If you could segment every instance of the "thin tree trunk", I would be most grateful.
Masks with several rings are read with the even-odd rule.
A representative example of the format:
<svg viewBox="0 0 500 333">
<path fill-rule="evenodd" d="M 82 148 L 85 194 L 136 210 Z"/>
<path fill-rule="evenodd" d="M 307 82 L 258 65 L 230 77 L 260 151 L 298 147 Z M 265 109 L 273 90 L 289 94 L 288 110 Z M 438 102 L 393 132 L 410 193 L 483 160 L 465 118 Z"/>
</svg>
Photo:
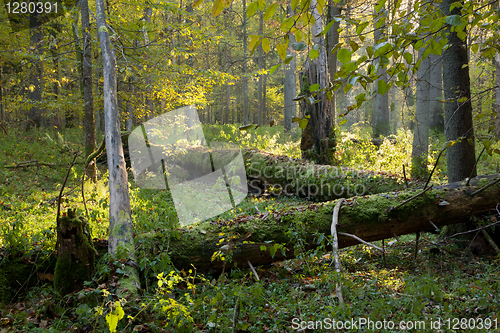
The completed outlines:
<svg viewBox="0 0 500 333">
<path fill-rule="evenodd" d="M 416 110 L 415 115 L 414 131 L 411 160 L 412 158 L 411 173 L 412 177 L 424 179 L 428 175 L 427 164 L 429 137 L 429 91 L 430 69 L 430 57 L 426 57 L 425 61 L 422 57 L 425 48 L 421 48 L 419 52 L 419 57 L 421 60 L 420 66 L 417 72 Z"/>
<path fill-rule="evenodd" d="M 429 55 L 430 61 L 430 73 L 429 108 L 430 115 L 429 118 L 429 128 L 434 130 L 438 130 L 442 132 L 444 128 L 444 113 L 442 99 L 443 101 L 443 87 L 442 64 L 442 56 L 433 55 Z"/>
<path fill-rule="evenodd" d="M 290 132 L 292 128 L 292 118 L 296 116 L 296 102 L 293 100 L 296 96 L 296 61 L 294 51 L 292 45 L 295 41 L 294 35 L 290 33 L 289 35 L 289 47 L 287 51 L 287 55 L 291 55 L 295 57 L 286 65 L 285 70 L 284 100 L 284 128 L 285 132 Z M 288 5 L 287 10 L 288 16 L 292 16 L 294 14 L 292 10 L 290 5 Z"/>
<path fill-rule="evenodd" d="M 339 41 L 339 34 L 338 30 L 340 26 L 340 21 L 336 18 L 340 17 L 342 9 L 341 7 L 344 3 L 343 0 L 336 4 L 333 0 L 330 0 L 328 7 L 327 18 L 328 23 L 333 20 L 335 20 L 335 22 L 327 33 L 325 42 L 326 46 L 326 50 L 328 62 L 328 66 L 330 81 L 334 80 L 335 75 L 337 71 L 337 52 L 333 53 L 331 51 Z M 332 91 L 332 98 L 331 102 L 332 106 L 332 124 L 335 124 L 336 120 L 336 100 L 335 91 Z"/>
<path fill-rule="evenodd" d="M 95 136 L 95 128 L 93 104 L 92 79 L 92 62 L 90 26 L 89 15 L 88 0 L 81 0 L 82 29 L 83 47 L 83 78 L 84 114 L 85 146 L 85 156 L 87 157 L 94 152 L 96 143 Z M 96 167 L 94 162 L 87 169 L 87 175 L 93 182 L 97 181 Z"/>
<path fill-rule="evenodd" d="M 96 11 L 98 31 L 103 62 L 104 95 L 105 124 L 107 160 L 109 173 L 110 211 L 108 252 L 117 259 L 122 259 L 125 264 L 125 273 L 121 280 L 119 295 L 135 295 L 139 286 L 137 273 L 135 269 L 135 251 L 128 184 L 128 179 L 121 138 L 117 100 L 116 65 L 115 55 L 112 50 L 107 27 L 103 0 L 96 0 Z"/>
<path fill-rule="evenodd" d="M 42 43 L 43 43 L 42 28 L 38 22 L 36 15 L 30 14 L 30 47 L 32 47 L 36 55 L 36 59 L 31 68 L 30 73 L 30 82 L 32 87 L 29 91 L 28 95 L 31 102 L 36 104 L 30 107 L 28 115 L 29 121 L 26 128 L 27 132 L 32 126 L 36 127 L 40 127 L 42 123 L 42 109 L 39 104 L 42 102 L 43 86 L 43 64 L 40 58 L 43 52 L 43 48 Z"/>
<path fill-rule="evenodd" d="M 258 101 L 258 118 L 257 122 L 260 126 L 263 122 L 263 76 L 264 75 L 260 74 L 258 80 L 258 89 L 257 93 Z M 262 44 L 260 44 L 258 48 L 258 64 L 259 70 L 263 70 L 263 51 Z M 264 13 L 261 11 L 259 11 L 259 35 L 263 36 L 263 17 Z"/>
<path fill-rule="evenodd" d="M 376 138 L 380 136 L 386 136 L 390 133 L 389 116 L 389 112 L 388 93 L 386 90 L 385 94 L 380 94 L 378 88 L 378 82 L 381 81 L 388 82 L 388 78 L 385 66 L 382 66 L 379 70 L 380 76 L 375 83 L 377 84 L 377 92 L 375 96 L 373 112 L 372 124 L 373 128 L 373 137 Z M 379 28 L 375 28 L 374 33 L 375 44 L 380 43 L 384 37 L 383 31 Z M 375 13 L 375 15 L 385 15 L 385 6 L 383 6 L 379 13 Z M 375 66 L 382 62 L 379 56 L 375 61 Z M 375 20 L 375 23 L 379 20 Z"/>
<path fill-rule="evenodd" d="M 243 30 L 243 85 L 244 119 L 244 124 L 248 124 L 249 120 L 248 107 L 248 83 L 246 75 L 247 73 L 247 58 L 246 60 L 247 52 L 247 21 L 246 14 L 247 10 L 246 5 L 246 0 L 242 0 L 243 2 L 243 24 L 242 22 Z"/>
<path fill-rule="evenodd" d="M 494 62 L 495 64 L 495 81 L 496 85 L 495 94 L 495 100 L 496 120 L 496 134 L 499 139 L 500 137 L 500 54 L 497 52 Z"/>
</svg>

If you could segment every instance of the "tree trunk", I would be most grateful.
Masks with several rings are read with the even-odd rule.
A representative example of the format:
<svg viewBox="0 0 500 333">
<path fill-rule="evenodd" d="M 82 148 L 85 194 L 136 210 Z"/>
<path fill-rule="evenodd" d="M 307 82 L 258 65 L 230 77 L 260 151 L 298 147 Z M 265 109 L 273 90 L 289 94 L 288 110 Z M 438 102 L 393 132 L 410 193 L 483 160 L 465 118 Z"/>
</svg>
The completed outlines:
<svg viewBox="0 0 500 333">
<path fill-rule="evenodd" d="M 412 177 L 424 179 L 428 176 L 427 164 L 429 137 L 429 91 L 430 69 L 430 57 L 428 57 L 424 60 L 422 56 L 424 52 L 424 48 L 419 49 L 419 57 L 421 61 L 420 66 L 417 72 L 416 113 L 415 111 L 414 133 L 413 139 L 411 161 L 412 159 L 411 172 Z"/>
<path fill-rule="evenodd" d="M 333 20 L 335 20 L 335 22 L 327 33 L 326 36 L 326 40 L 325 40 L 329 74 L 330 81 L 333 81 L 337 70 L 337 52 L 333 53 L 331 51 L 339 41 L 339 34 L 338 30 L 340 26 L 340 20 L 338 21 L 336 20 L 340 17 L 342 9 L 341 7 L 344 3 L 344 1 L 340 1 L 339 3 L 335 3 L 334 1 L 330 0 L 328 5 L 327 20 L 328 23 Z M 335 124 L 336 114 L 336 100 L 335 91 L 332 91 L 332 98 L 331 102 L 332 108 L 332 123 Z"/>
<path fill-rule="evenodd" d="M 43 86 L 43 64 L 40 58 L 43 51 L 43 39 L 41 27 L 38 20 L 38 16 L 30 13 L 30 47 L 32 47 L 36 56 L 30 72 L 30 82 L 32 87 L 29 91 L 28 95 L 30 100 L 34 105 L 30 107 L 28 114 L 28 123 L 26 127 L 26 131 L 29 131 L 32 126 L 36 127 L 40 127 L 42 123 L 42 109 L 39 104 L 42 102 Z"/>
<path fill-rule="evenodd" d="M 495 81 L 497 88 L 496 86 L 495 93 L 495 101 L 496 121 L 495 127 L 496 129 L 496 134 L 497 138 L 500 138 L 500 53 L 497 52 L 496 56 L 494 60 L 495 66 Z"/>
<path fill-rule="evenodd" d="M 292 128 L 292 118 L 296 116 L 296 102 L 293 100 L 296 96 L 296 61 L 293 49 L 292 45 L 295 41 L 294 35 L 290 33 L 289 35 L 289 46 L 287 51 L 287 55 L 292 55 L 294 58 L 286 65 L 285 70 L 284 98 L 284 128 L 285 132 L 290 132 Z M 292 16 L 293 12 L 288 4 L 287 9 L 288 16 Z"/>
<path fill-rule="evenodd" d="M 314 103 L 305 103 L 307 112 L 305 113 L 310 115 L 309 122 L 312 136 L 314 140 L 314 147 L 308 152 L 303 152 L 303 156 L 309 159 L 314 159 L 320 164 L 331 164 L 333 161 L 334 150 L 336 145 L 335 138 L 335 133 L 333 129 L 334 112 L 331 98 L 329 99 L 325 91 L 314 92 Z M 319 54 L 314 60 L 306 59 L 305 70 L 309 87 L 315 84 L 319 84 L 319 90 L 326 89 L 329 87 L 329 76 L 325 44 L 323 36 L 317 36 L 323 31 L 322 20 L 316 8 L 316 0 L 311 0 L 311 7 L 312 14 L 315 23 L 311 27 L 312 35 L 317 37 L 313 37 L 314 44 L 319 46 Z"/>
<path fill-rule="evenodd" d="M 377 139 L 380 135 L 385 136 L 389 135 L 390 124 L 389 123 L 389 113 L 388 92 L 386 91 L 382 95 L 378 89 L 379 85 L 379 81 L 383 81 L 384 86 L 388 82 L 388 78 L 385 65 L 382 65 L 381 61 L 383 57 L 386 59 L 385 55 L 382 55 L 375 59 L 375 66 L 380 65 L 379 72 L 381 76 L 375 82 L 377 88 L 377 92 L 375 96 L 374 103 L 373 113 L 372 117 L 373 137 Z M 382 42 L 385 37 L 381 28 L 376 28 L 374 31 L 375 44 Z M 378 17 L 385 15 L 385 4 L 381 9 L 379 13 L 374 13 Z M 377 23 L 378 19 L 376 19 L 375 24 Z"/>
<path fill-rule="evenodd" d="M 139 286 L 137 273 L 134 267 L 135 251 L 128 184 L 128 180 L 120 132 L 119 115 L 117 101 L 116 65 L 115 56 L 111 48 L 104 10 L 103 0 L 96 0 L 96 7 L 97 25 L 103 63 L 105 125 L 107 160 L 109 175 L 110 208 L 109 215 L 110 219 L 109 226 L 109 242 L 108 249 L 111 255 L 117 259 L 121 259 L 125 261 L 124 269 L 127 273 L 120 280 L 121 284 L 119 294 L 124 295 L 135 295 Z"/>
<path fill-rule="evenodd" d="M 243 98 L 244 106 L 243 104 L 244 110 L 244 124 L 249 124 L 248 103 L 248 83 L 246 75 L 247 73 L 247 64 L 246 60 L 247 48 L 247 28 L 246 24 L 247 20 L 246 15 L 247 10 L 246 5 L 246 0 L 243 0 L 243 20 L 242 24 L 243 28 L 243 72 Z"/>
<path fill-rule="evenodd" d="M 257 95 L 258 103 L 258 115 L 257 124 L 262 125 L 263 121 L 263 74 L 259 74 L 258 83 Z M 259 47 L 258 57 L 258 61 L 259 71 L 263 70 L 263 53 L 262 42 Z M 259 35 L 263 36 L 263 17 L 264 13 L 261 11 L 259 11 Z"/>
<path fill-rule="evenodd" d="M 318 247 L 316 232 L 329 235 L 335 201 L 300 207 L 291 207 L 285 211 L 266 212 L 255 216 L 246 216 L 218 223 L 203 223 L 196 228 L 188 229 L 180 229 L 182 236 L 178 238 L 167 237 L 163 232 L 152 232 L 137 236 L 143 239 L 149 239 L 150 243 L 169 241 L 170 257 L 175 266 L 180 269 L 195 266 L 198 271 L 219 271 L 230 268 L 237 263 L 239 267 L 245 267 L 248 260 L 254 265 L 261 265 L 292 258 L 303 250 L 296 247 L 297 239 L 286 235 L 302 233 L 306 239 L 306 249 Z M 340 211 L 337 231 L 352 234 L 370 242 L 423 231 L 435 232 L 435 226 L 439 227 L 467 221 L 471 215 L 485 213 L 495 208 L 500 194 L 500 187 L 499 183 L 471 197 L 471 193 L 494 179 L 498 179 L 500 174 L 478 177 L 471 181 L 471 186 L 466 186 L 462 183 L 454 183 L 438 187 L 428 191 L 399 208 L 394 208 L 403 201 L 417 194 L 421 190 L 413 190 L 353 198 L 345 201 Z M 339 234 L 339 249 L 360 243 L 353 238 Z M 232 261 L 210 260 L 217 252 L 226 255 L 229 250 L 232 254 Z M 277 244 L 284 244 L 283 254 L 279 249 L 272 258 L 270 251 Z M 223 229 L 226 241 L 221 244 L 219 236 Z M 449 204 L 438 204 L 445 201 Z"/>
<path fill-rule="evenodd" d="M 95 128 L 93 104 L 92 79 L 92 62 L 90 26 L 89 15 L 88 0 L 81 0 L 82 31 L 83 45 L 83 75 L 82 79 L 83 83 L 84 109 L 85 150 L 85 156 L 87 157 L 94 152 L 96 143 L 95 140 Z M 87 175 L 93 182 L 97 182 L 96 168 L 95 163 L 93 163 L 87 167 Z"/>
<path fill-rule="evenodd" d="M 429 55 L 430 61 L 430 73 L 429 108 L 429 128 L 433 130 L 437 130 L 443 133 L 444 125 L 444 121 L 443 102 L 442 104 L 443 96 L 442 98 L 443 93 L 442 58 L 441 56 L 433 55 Z"/>
<path fill-rule="evenodd" d="M 458 37 L 456 32 L 451 32 L 448 27 L 448 44 L 451 46 L 443 52 L 443 79 L 445 106 L 445 132 L 446 140 L 456 140 L 463 137 L 463 139 L 447 149 L 447 165 L 448 183 L 456 182 L 464 179 L 468 177 L 474 177 L 477 173 L 475 167 L 474 132 L 473 129 L 469 71 L 466 41 L 462 40 Z M 441 9 L 445 15 L 460 15 L 460 7 L 456 7 L 450 12 L 450 7 L 454 0 L 444 0 L 441 4 Z M 459 3 L 463 4 L 463 0 Z"/>
<path fill-rule="evenodd" d="M 57 259 L 54 276 L 54 287 L 64 295 L 76 291 L 83 289 L 85 281 L 90 281 L 94 267 L 95 250 L 92 244 L 90 232 L 86 221 L 81 217 L 76 215 L 75 211 L 68 210 L 67 216 L 60 217 L 57 223 Z"/>
</svg>

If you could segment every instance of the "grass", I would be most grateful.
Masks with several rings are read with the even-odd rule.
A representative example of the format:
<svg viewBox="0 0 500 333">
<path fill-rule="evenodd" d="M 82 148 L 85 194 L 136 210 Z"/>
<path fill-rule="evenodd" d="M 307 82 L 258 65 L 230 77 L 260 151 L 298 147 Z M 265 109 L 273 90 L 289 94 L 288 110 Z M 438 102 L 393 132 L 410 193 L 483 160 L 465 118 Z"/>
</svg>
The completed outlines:
<svg viewBox="0 0 500 333">
<path fill-rule="evenodd" d="M 298 327 L 315 327 L 314 332 L 330 331 L 324 327 L 318 330 L 319 323 L 369 320 L 413 323 L 424 322 L 427 327 L 412 330 L 422 332 L 436 332 L 428 326 L 440 320 L 446 325 L 456 325 L 455 319 L 466 320 L 467 324 L 500 325 L 500 284 L 498 280 L 499 258 L 489 254 L 478 258 L 455 242 L 439 240 L 436 235 L 424 234 L 420 237 L 419 252 L 415 260 L 415 236 L 404 236 L 384 242 L 387 252 L 385 256 L 362 244 L 341 250 L 342 274 L 332 269 L 330 253 L 323 247 L 302 254 L 296 259 L 276 263 L 269 267 L 257 267 L 258 282 L 248 269 L 236 269 L 220 276 L 198 275 L 195 270 L 178 272 L 170 264 L 166 244 L 157 244 L 152 256 L 138 258 L 142 279 L 148 282 L 140 299 L 121 303 L 126 317 L 118 321 L 117 331 L 192 332 L 230 332 L 233 326 L 243 332 L 289 332 Z M 3 135 L 0 148 L 0 266 L 16 257 L 26 261 L 40 261 L 35 256 L 49 255 L 55 246 L 56 200 L 74 152 L 82 150 L 80 129 L 69 129 L 59 136 L 45 131 L 26 133 L 12 129 L 7 137 Z M 0 306 L 0 330 L 20 332 L 109 332 L 107 320 L 118 314 L 115 295 L 109 294 L 120 275 L 119 264 L 102 255 L 94 277 L 82 291 L 62 297 L 55 292 L 51 284 L 39 284 L 29 289 L 20 297 Z M 402 174 L 402 165 L 409 162 L 408 154 L 411 150 L 411 132 L 398 131 L 395 146 L 386 140 L 379 149 L 368 143 L 368 133 L 361 128 L 339 134 L 338 162 L 348 166 Z M 168 230 L 176 226 L 177 218 L 169 192 L 137 188 L 131 181 L 130 193 L 135 234 L 159 229 Z M 298 156 L 299 137 L 282 136 L 281 128 L 263 128 L 242 132 L 234 126 L 206 126 L 207 141 L 231 141 L 247 147 L 252 147 L 290 156 Z M 102 166 L 98 183 L 84 186 L 93 238 L 107 238 L 108 204 L 107 174 Z M 238 206 L 213 219 L 224 219 L 282 209 L 289 206 L 308 203 L 303 199 L 288 197 L 248 197 Z M 70 171 L 62 208 L 76 208 L 85 215 L 80 193 L 81 163 Z M 496 167 L 497 157 L 486 155 L 479 169 L 488 172 Z M 6 168 L 33 160 L 57 165 Z M 340 307 L 335 294 L 335 285 L 341 282 L 345 304 Z M 444 181 L 445 158 L 434 175 L 436 182 Z M 436 135 L 432 140 L 432 147 L 441 147 L 444 139 Z M 437 156 L 438 149 L 432 148 L 429 157 L 430 161 Z M 403 330 L 395 328 L 377 331 L 398 332 Z M 493 331 L 493 329 L 469 329 L 466 331 Z M 442 332 L 454 331 L 443 325 Z M 138 256 L 145 252 L 139 249 Z M 372 331 L 364 328 L 357 331 Z"/>
</svg>

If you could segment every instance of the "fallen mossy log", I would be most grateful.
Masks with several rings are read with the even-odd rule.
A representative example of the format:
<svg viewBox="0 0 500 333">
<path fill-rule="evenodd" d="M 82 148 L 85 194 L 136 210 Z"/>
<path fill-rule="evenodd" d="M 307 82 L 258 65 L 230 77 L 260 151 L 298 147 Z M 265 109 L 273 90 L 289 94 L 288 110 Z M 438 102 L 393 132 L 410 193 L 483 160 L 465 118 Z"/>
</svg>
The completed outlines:
<svg viewBox="0 0 500 333">
<path fill-rule="evenodd" d="M 146 246 L 161 243 L 168 244 L 170 258 L 177 268 L 189 268 L 193 266 L 200 272 L 214 271 L 219 272 L 224 268 L 228 269 L 236 264 L 240 267 L 246 266 L 248 260 L 254 265 L 261 265 L 295 257 L 301 249 L 296 246 L 301 239 L 305 245 L 302 249 L 314 248 L 319 245 L 317 241 L 319 235 L 329 235 L 335 201 L 296 207 L 274 212 L 265 212 L 259 215 L 240 217 L 232 220 L 202 223 L 195 227 L 189 227 L 176 230 L 173 236 L 160 232 L 154 232 L 138 235 L 137 240 Z M 345 201 L 340 211 L 337 231 L 355 235 L 366 241 L 375 241 L 417 232 L 435 231 L 435 226 L 443 226 L 467 221 L 473 215 L 484 213 L 494 208 L 500 200 L 500 185 L 497 183 L 474 195 L 472 194 L 500 176 L 500 174 L 477 177 L 470 182 L 470 186 L 465 186 L 464 181 L 436 187 L 415 198 L 396 209 L 394 207 L 423 190 L 411 190 L 366 196 L 354 197 Z M 358 241 L 350 237 L 339 235 L 339 248 L 355 245 Z M 225 261 L 211 260 L 218 255 L 226 257 Z M 270 252 L 275 252 L 273 257 Z"/>
<path fill-rule="evenodd" d="M 244 164 L 249 192 L 255 195 L 260 195 L 266 192 L 276 195 L 293 195 L 321 201 L 327 201 L 343 197 L 359 196 L 384 192 L 401 190 L 405 188 L 404 179 L 396 175 L 381 172 L 365 171 L 326 165 L 318 165 L 305 160 L 270 154 L 253 149 L 241 149 Z M 186 147 L 172 151 L 168 151 L 168 155 L 161 151 L 162 147 L 152 147 L 152 155 L 164 158 L 167 170 L 170 176 L 176 177 L 175 181 L 177 183 L 194 179 L 208 174 L 215 170 L 224 168 L 227 174 L 227 165 L 238 165 L 239 148 L 231 147 L 231 144 L 222 143 L 209 150 L 204 146 L 192 147 Z M 159 168 L 159 161 L 157 166 L 151 168 L 155 170 Z M 144 162 L 138 162 L 134 165 L 139 165 Z M 412 187 L 417 184 L 414 180 Z M 149 158 L 148 156 L 139 156 Z"/>
<path fill-rule="evenodd" d="M 302 197 L 313 198 L 318 201 L 327 201 L 339 198 L 345 198 L 401 190 L 405 189 L 404 179 L 396 175 L 382 172 L 367 171 L 327 165 L 318 165 L 302 159 L 295 159 L 284 156 L 279 156 L 245 148 L 243 152 L 250 191 L 259 194 L 264 190 L 270 188 L 272 193 L 298 196 Z"/>
</svg>

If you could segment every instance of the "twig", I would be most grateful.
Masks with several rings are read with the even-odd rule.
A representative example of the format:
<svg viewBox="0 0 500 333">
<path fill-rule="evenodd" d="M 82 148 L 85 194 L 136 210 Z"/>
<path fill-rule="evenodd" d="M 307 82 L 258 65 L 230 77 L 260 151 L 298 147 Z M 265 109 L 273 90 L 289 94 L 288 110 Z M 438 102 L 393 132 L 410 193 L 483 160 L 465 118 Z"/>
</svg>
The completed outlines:
<svg viewBox="0 0 500 333">
<path fill-rule="evenodd" d="M 358 236 L 342 232 L 338 232 L 339 235 L 351 237 L 355 239 L 364 244 L 374 248 L 380 251 L 384 251 L 383 249 L 373 244 L 363 240 L 364 239 L 359 238 Z"/>
<path fill-rule="evenodd" d="M 492 247 L 496 252 L 498 254 L 500 254 L 500 250 L 496 243 L 494 241 L 488 233 L 483 229 L 481 231 L 483 235 L 487 240 Z"/>
<path fill-rule="evenodd" d="M 340 208 L 345 199 L 341 198 L 337 202 L 333 212 L 331 228 L 331 233 L 333 238 L 332 251 L 333 257 L 335 264 L 336 273 L 340 273 L 341 269 L 341 266 L 338 251 L 338 237 L 336 227 L 338 223 L 338 217 Z M 343 305 L 344 303 L 342 292 L 342 287 L 340 282 L 337 282 L 336 287 L 336 294 L 340 305 Z"/>
<path fill-rule="evenodd" d="M 465 186 L 469 186 L 470 182 L 471 178 L 472 180 L 472 174 L 473 176 L 474 172 L 476 169 L 477 164 L 480 158 L 486 149 L 486 147 L 484 147 L 476 160 L 473 168 L 472 169 L 471 173 L 468 178 L 466 183 Z"/>
<path fill-rule="evenodd" d="M 382 249 L 383 253 L 382 251 L 384 265 L 386 265 L 385 249 L 385 239 L 382 239 Z"/>
<path fill-rule="evenodd" d="M 81 154 L 79 153 L 75 153 L 74 156 L 75 154 L 74 158 L 69 167 L 64 181 L 61 188 L 60 193 L 58 197 L 58 205 L 56 219 L 57 227 L 59 228 L 60 208 L 61 204 L 61 200 L 64 189 L 69 176 L 70 172 L 72 168 L 75 164 L 76 158 Z M 57 243 L 56 245 L 56 250 L 57 248 Z"/>
<path fill-rule="evenodd" d="M 498 224 L 500 223 L 500 221 L 496 221 L 498 222 L 495 222 L 486 226 L 481 227 L 476 229 L 470 230 L 463 232 L 457 233 L 450 236 L 445 237 L 443 240 L 455 237 L 456 236 L 457 236 L 474 232 L 482 230 Z"/>
<path fill-rule="evenodd" d="M 415 262 L 417 257 L 419 244 L 420 232 L 416 232 L 416 243 L 414 256 Z"/>
<path fill-rule="evenodd" d="M 429 220 L 428 222 L 434 227 L 436 232 L 440 231 L 439 230 L 439 229 L 433 222 Z"/>
<path fill-rule="evenodd" d="M 394 208 L 395 210 L 399 208 L 405 204 L 409 202 L 423 194 L 429 190 L 432 189 L 432 184 L 431 186 L 425 189 L 421 192 L 404 201 L 398 205 Z"/>
<path fill-rule="evenodd" d="M 238 320 L 240 309 L 240 304 L 239 300 L 240 298 L 238 295 L 238 298 L 237 298 L 233 314 L 232 332 L 233 333 L 235 332 L 236 328 L 235 328 L 237 320 Z"/>
<path fill-rule="evenodd" d="M 479 193 L 495 184 L 499 182 L 500 180 L 500 178 L 498 178 L 498 179 L 477 190 L 472 193 L 471 192 L 471 196 L 473 196 Z"/>
<path fill-rule="evenodd" d="M 56 164 L 50 163 L 40 162 L 36 160 L 32 160 L 32 161 L 21 162 L 15 165 L 5 166 L 5 168 L 20 168 L 24 167 L 41 166 L 47 166 L 54 167 L 63 165 L 61 164 Z"/>
<path fill-rule="evenodd" d="M 247 261 L 247 263 L 249 266 L 255 277 L 257 281 L 261 281 L 260 280 L 256 271 L 250 261 Z"/>
<path fill-rule="evenodd" d="M 432 175 L 434 172 L 438 164 L 440 158 L 442 154 L 449 146 L 448 145 L 443 149 L 441 150 L 437 158 L 433 168 L 424 187 L 425 190 L 431 179 Z"/>
<path fill-rule="evenodd" d="M 405 170 L 405 166 L 403 163 L 403 171 L 405 183 L 406 189 L 408 189 L 408 183 Z"/>
</svg>

